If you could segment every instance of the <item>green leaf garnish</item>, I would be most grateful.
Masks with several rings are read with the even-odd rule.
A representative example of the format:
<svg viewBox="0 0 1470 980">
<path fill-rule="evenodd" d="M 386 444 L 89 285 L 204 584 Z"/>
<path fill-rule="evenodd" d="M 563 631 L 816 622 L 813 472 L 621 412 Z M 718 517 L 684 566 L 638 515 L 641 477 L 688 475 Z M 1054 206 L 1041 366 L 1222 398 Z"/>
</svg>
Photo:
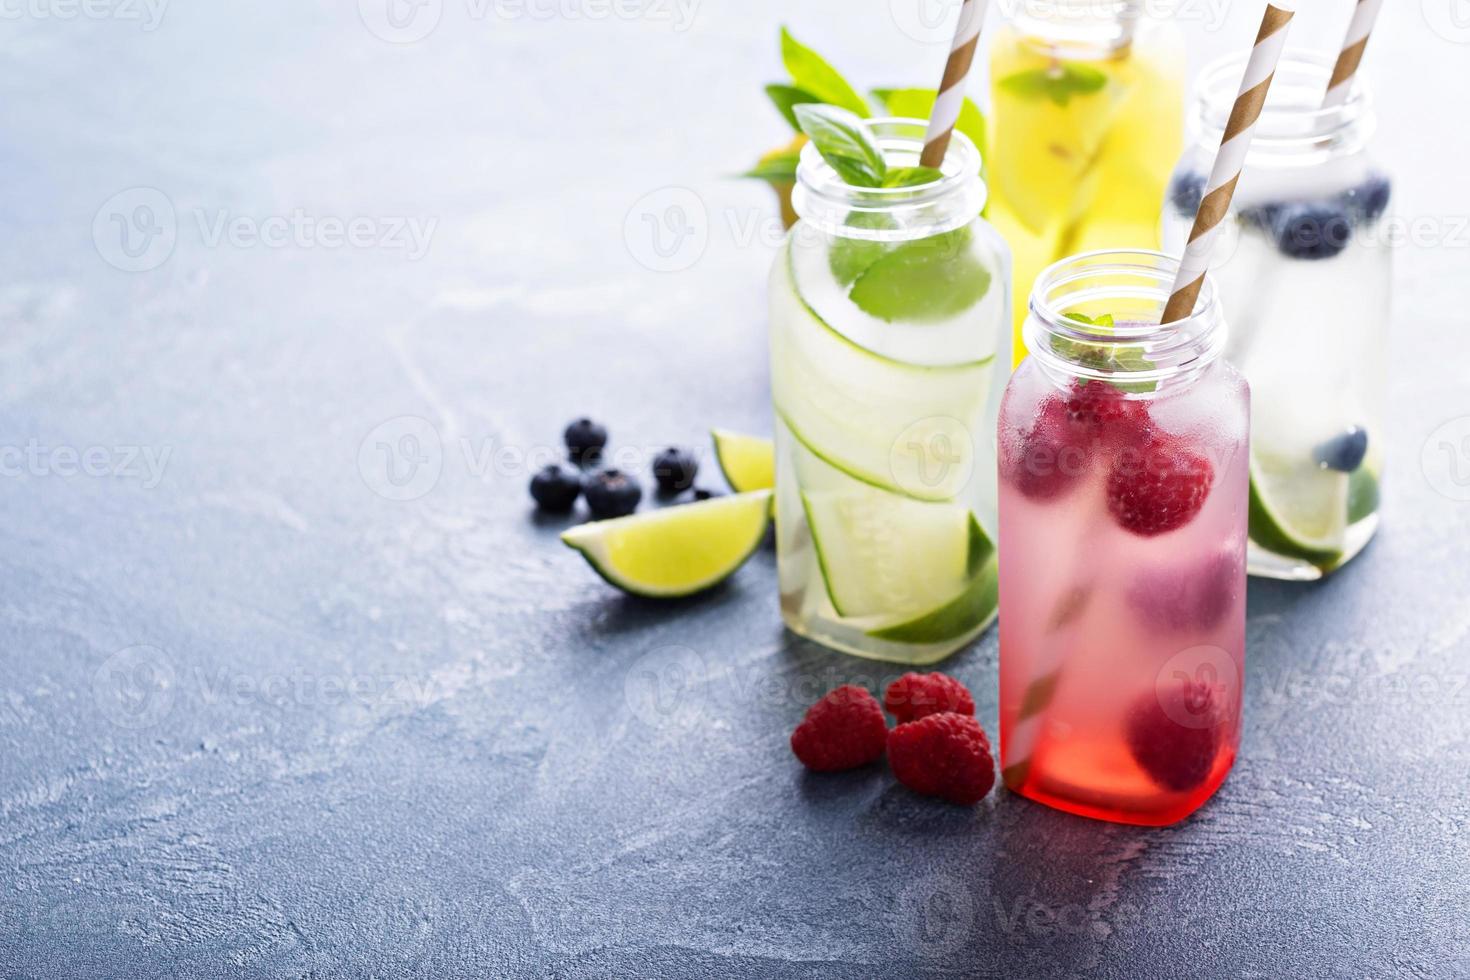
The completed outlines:
<svg viewBox="0 0 1470 980">
<path fill-rule="evenodd" d="M 745 178 L 754 178 L 779 183 L 794 182 L 800 155 L 799 152 L 790 152 L 771 157 L 758 163 L 750 169 L 738 176 Z"/>
<path fill-rule="evenodd" d="M 828 254 L 828 265 L 835 279 L 844 287 L 849 286 L 880 258 L 894 247 L 894 243 L 839 235 L 832 241 Z M 844 222 L 848 227 L 878 230 L 897 229 L 897 223 L 889 214 L 879 211 L 851 211 Z"/>
<path fill-rule="evenodd" d="M 870 115 L 869 107 L 846 80 L 821 56 L 795 39 L 783 25 L 781 32 L 781 52 L 783 63 L 796 88 L 815 96 L 818 101 L 841 107 L 863 118 Z"/>
<path fill-rule="evenodd" d="M 935 99 L 935 90 L 914 88 L 900 89 L 880 89 L 871 90 L 871 95 L 881 103 L 888 114 L 896 116 L 924 119 L 930 117 Z M 967 97 L 963 100 L 961 110 L 955 128 L 969 138 L 979 150 L 983 163 L 986 153 L 986 126 L 984 117 L 974 102 Z"/>
<path fill-rule="evenodd" d="M 1144 348 L 1140 346 L 1104 346 L 1075 341 L 1065 337 L 1053 336 L 1050 341 L 1052 349 L 1065 360 L 1105 371 L 1134 372 L 1152 370 L 1156 365 L 1145 356 Z M 1107 313 L 1094 317 L 1069 311 L 1064 317 L 1080 323 L 1108 328 L 1115 327 L 1114 315 Z M 1105 382 L 1122 391 L 1136 393 L 1151 392 L 1157 390 L 1157 381 L 1128 382 L 1108 380 Z"/>
<path fill-rule="evenodd" d="M 881 187 L 887 172 L 887 167 L 881 150 L 860 118 L 848 111 L 834 105 L 802 104 L 793 108 L 800 128 L 810 139 L 824 159 L 847 184 L 862 187 Z"/>
<path fill-rule="evenodd" d="M 820 97 L 799 87 L 779 84 L 768 84 L 764 89 L 777 109 L 794 129 L 800 128 L 793 110 L 797 104 L 818 103 L 823 101 Z"/>
<path fill-rule="evenodd" d="M 893 245 L 855 279 L 849 298 L 862 310 L 884 321 L 932 322 L 955 316 L 979 301 L 989 289 L 992 276 L 970 248 L 970 228 L 965 226 L 943 234 Z"/>
<path fill-rule="evenodd" d="M 1022 71 L 1002 79 L 999 84 L 1002 89 L 1020 97 L 1030 99 L 1047 98 L 1057 105 L 1065 107 L 1073 96 L 1091 94 L 1101 90 L 1107 83 L 1107 75 L 1099 69 L 1085 64 L 1070 62 L 1058 62 L 1051 66 Z"/>
<path fill-rule="evenodd" d="M 882 186 L 886 188 L 898 188 L 922 185 L 940 180 L 943 175 L 939 169 L 925 166 L 917 166 L 890 169 L 886 172 Z"/>
</svg>

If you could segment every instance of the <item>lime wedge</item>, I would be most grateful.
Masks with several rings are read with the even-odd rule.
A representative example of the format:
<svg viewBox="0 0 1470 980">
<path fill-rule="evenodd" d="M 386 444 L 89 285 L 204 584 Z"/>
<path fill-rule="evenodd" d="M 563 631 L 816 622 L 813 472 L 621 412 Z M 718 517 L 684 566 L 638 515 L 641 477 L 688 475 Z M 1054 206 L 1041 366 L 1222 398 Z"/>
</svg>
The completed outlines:
<svg viewBox="0 0 1470 980">
<path fill-rule="evenodd" d="M 1370 516 L 1378 509 L 1380 495 L 1378 476 L 1365 465 L 1352 473 L 1349 478 L 1348 505 L 1348 524 L 1354 524 Z"/>
<path fill-rule="evenodd" d="M 729 485 L 738 493 L 774 488 L 774 443 L 769 439 L 725 430 L 715 429 L 711 434 L 718 463 Z"/>
<path fill-rule="evenodd" d="M 846 478 L 841 490 L 806 490 L 800 495 L 829 599 L 840 617 L 857 617 L 920 610 L 933 605 L 936 597 L 952 597 L 965 588 L 968 557 L 966 527 L 973 519 L 966 508 L 952 504 L 923 502 L 878 490 Z"/>
<path fill-rule="evenodd" d="M 1342 557 L 1349 510 L 1349 475 L 1322 468 L 1308 457 L 1299 461 L 1264 455 L 1254 457 L 1251 462 L 1249 509 L 1249 537 L 1255 544 L 1275 554 L 1303 560 L 1325 569 L 1334 566 Z"/>
<path fill-rule="evenodd" d="M 951 642 L 967 635 L 978 633 L 990 623 L 998 609 L 998 565 L 994 547 L 972 515 L 969 523 L 967 566 L 970 575 L 968 585 L 955 597 L 918 616 L 868 630 L 868 635 L 885 641 L 915 644 L 929 644 Z"/>
<path fill-rule="evenodd" d="M 561 534 L 562 542 L 581 553 L 596 571 L 611 584 L 629 593 L 655 598 L 687 596 L 723 581 L 741 566 L 759 546 L 769 522 L 771 490 L 766 489 L 581 525 Z"/>
</svg>

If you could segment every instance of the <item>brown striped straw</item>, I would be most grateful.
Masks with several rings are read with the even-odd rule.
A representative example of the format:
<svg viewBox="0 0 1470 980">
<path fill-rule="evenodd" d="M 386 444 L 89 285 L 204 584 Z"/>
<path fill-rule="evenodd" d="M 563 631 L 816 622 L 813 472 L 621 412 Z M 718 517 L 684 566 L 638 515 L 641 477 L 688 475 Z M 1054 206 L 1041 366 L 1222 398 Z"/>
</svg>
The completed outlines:
<svg viewBox="0 0 1470 980">
<path fill-rule="evenodd" d="M 1344 103 L 1349 95 L 1352 81 L 1361 61 L 1368 38 L 1382 5 L 1382 0 L 1357 0 L 1343 45 L 1335 62 L 1323 103 L 1323 108 L 1330 108 Z"/>
<path fill-rule="evenodd" d="M 1278 0 L 1268 4 L 1217 152 L 1161 322 L 1168 323 L 1184 319 L 1191 315 L 1208 267 L 1211 250 L 1227 211 L 1248 151 L 1252 136 L 1283 48 L 1294 8 L 1287 0 Z"/>
<path fill-rule="evenodd" d="M 955 34 L 928 123 L 920 164 L 929 167 L 940 168 L 963 104 L 965 83 L 973 60 L 985 11 L 984 0 L 963 0 Z"/>
</svg>

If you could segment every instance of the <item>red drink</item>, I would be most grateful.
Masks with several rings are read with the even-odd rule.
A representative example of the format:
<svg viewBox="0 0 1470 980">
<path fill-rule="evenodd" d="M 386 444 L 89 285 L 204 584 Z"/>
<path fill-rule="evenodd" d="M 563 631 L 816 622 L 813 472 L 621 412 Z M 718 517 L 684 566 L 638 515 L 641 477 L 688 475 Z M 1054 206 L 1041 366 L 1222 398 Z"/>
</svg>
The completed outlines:
<svg viewBox="0 0 1470 980">
<path fill-rule="evenodd" d="M 1163 825 L 1184 818 L 1212 795 L 1231 768 L 1238 744 L 1244 659 L 1246 521 L 1248 506 L 1248 389 L 1240 374 L 1218 357 L 1226 329 L 1209 285 L 1193 318 L 1161 328 L 1156 321 L 1173 279 L 1174 259 L 1150 252 L 1102 252 L 1063 260 L 1038 278 L 1026 327 L 1031 353 L 1007 386 L 1000 422 L 1000 728 L 1003 773 L 1011 790 L 1058 808 L 1104 820 Z"/>
</svg>

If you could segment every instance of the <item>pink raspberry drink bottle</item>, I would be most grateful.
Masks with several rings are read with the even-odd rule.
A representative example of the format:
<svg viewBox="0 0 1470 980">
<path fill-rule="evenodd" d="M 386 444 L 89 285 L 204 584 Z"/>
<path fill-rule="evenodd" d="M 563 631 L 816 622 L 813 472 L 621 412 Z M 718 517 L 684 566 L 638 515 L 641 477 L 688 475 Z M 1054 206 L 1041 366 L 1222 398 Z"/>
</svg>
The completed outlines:
<svg viewBox="0 0 1470 980">
<path fill-rule="evenodd" d="M 1157 324 L 1178 267 L 1174 258 L 1152 251 L 1098 251 L 1067 258 L 1043 271 L 1035 283 L 1024 328 L 1029 357 L 1015 372 L 1004 394 L 999 424 L 1000 638 L 1000 730 L 1003 776 L 1012 791 L 1063 810 L 1101 819 L 1148 825 L 1170 824 L 1188 815 L 1213 795 L 1233 764 L 1239 739 L 1243 675 L 1249 462 L 1249 389 L 1242 376 L 1221 357 L 1227 330 L 1213 283 L 1207 280 L 1192 317 L 1164 326 Z"/>
</svg>

